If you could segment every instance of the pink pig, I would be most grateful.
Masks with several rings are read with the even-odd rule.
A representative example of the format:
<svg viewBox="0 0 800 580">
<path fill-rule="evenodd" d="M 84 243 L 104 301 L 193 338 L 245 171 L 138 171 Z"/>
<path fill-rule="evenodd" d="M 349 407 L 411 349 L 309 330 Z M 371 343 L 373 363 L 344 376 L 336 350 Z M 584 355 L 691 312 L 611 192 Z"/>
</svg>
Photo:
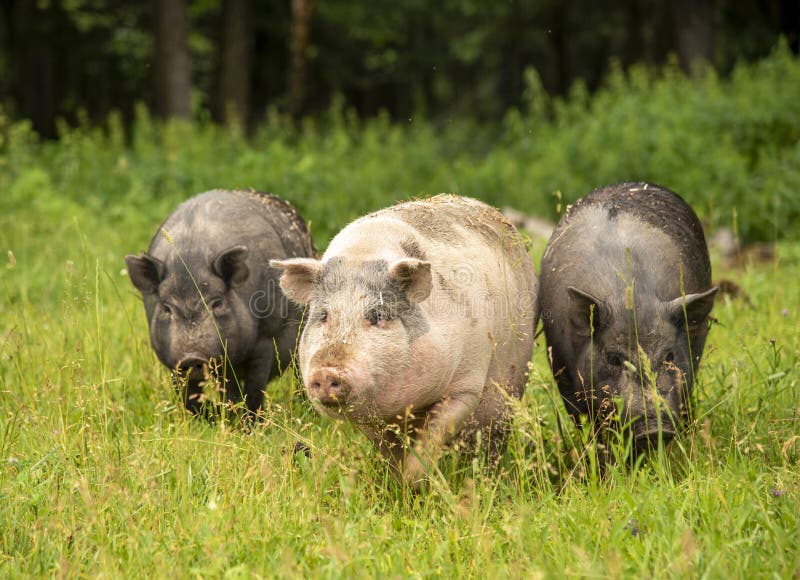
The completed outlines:
<svg viewBox="0 0 800 580">
<path fill-rule="evenodd" d="M 507 432 L 511 397 L 520 398 L 526 381 L 538 314 L 536 274 L 524 240 L 497 210 L 474 199 L 442 194 L 426 200 L 403 203 L 365 216 L 348 225 L 333 239 L 321 260 L 302 258 L 270 262 L 273 267 L 283 269 L 280 285 L 290 300 L 309 307 L 299 346 L 300 368 L 308 396 L 316 409 L 328 417 L 352 421 L 393 461 L 405 483 L 418 487 L 445 447 L 455 442 L 474 443 L 476 433 L 496 451 L 502 447 Z"/>
</svg>

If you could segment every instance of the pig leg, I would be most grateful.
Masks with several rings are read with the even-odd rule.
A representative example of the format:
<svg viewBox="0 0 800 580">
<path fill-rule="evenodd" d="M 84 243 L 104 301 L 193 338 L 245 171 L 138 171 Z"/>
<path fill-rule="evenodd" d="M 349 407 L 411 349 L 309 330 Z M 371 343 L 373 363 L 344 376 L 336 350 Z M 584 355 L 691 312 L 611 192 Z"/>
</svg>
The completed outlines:
<svg viewBox="0 0 800 580">
<path fill-rule="evenodd" d="M 262 407 L 264 390 L 267 383 L 270 379 L 274 363 L 272 356 L 264 356 L 251 360 L 243 374 L 245 403 L 247 408 L 250 413 L 256 413 Z M 269 353 L 273 350 L 270 346 Z"/>
<path fill-rule="evenodd" d="M 224 385 L 225 399 L 228 404 L 235 405 L 241 403 L 244 398 L 245 390 L 244 373 L 240 371 L 241 372 L 233 373 L 229 371 L 225 378 Z"/>
<path fill-rule="evenodd" d="M 447 397 L 437 402 L 430 408 L 425 427 L 419 431 L 413 449 L 406 456 L 402 471 L 403 481 L 415 488 L 419 488 L 425 477 L 426 465 L 435 466 L 444 447 L 451 441 L 478 406 L 483 389 L 484 375 L 453 389 Z"/>
</svg>

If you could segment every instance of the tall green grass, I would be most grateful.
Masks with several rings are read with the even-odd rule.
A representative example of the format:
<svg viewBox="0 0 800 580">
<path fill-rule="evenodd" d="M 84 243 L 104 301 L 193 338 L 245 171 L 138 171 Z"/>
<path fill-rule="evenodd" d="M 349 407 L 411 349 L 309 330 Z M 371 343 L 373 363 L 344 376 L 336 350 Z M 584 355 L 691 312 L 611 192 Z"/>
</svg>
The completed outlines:
<svg viewBox="0 0 800 580">
<path fill-rule="evenodd" d="M 291 198 L 311 222 L 319 248 L 352 217 L 394 200 L 453 190 L 554 217 L 560 189 L 562 204 L 594 187 L 619 179 L 651 178 L 679 190 L 712 223 L 733 224 L 753 236 L 796 238 L 796 232 L 778 231 L 780 224 L 797 225 L 797 198 L 779 193 L 798 180 L 795 91 L 798 62 L 781 50 L 764 64 L 738 68 L 732 79 L 687 79 L 672 72 L 619 74 L 592 100 L 577 92 L 564 102 L 531 96 L 531 111 L 510 114 L 494 147 L 487 147 L 490 132 L 455 121 L 444 129 L 422 120 L 403 127 L 381 119 L 362 123 L 342 111 L 295 129 L 276 118 L 251 137 L 211 126 L 155 123 L 143 110 L 129 133 L 113 117 L 105 127 L 63 128 L 59 143 L 41 143 L 23 123 L 3 122 L 0 159 L 0 577 L 46 576 L 180 577 L 321 576 L 626 576 L 793 577 L 800 569 L 800 291 L 797 284 L 800 246 L 791 239 L 780 242 L 775 260 L 732 269 L 715 256 L 715 276 L 737 281 L 748 298 L 720 298 L 696 389 L 696 422 L 667 450 L 634 470 L 615 466 L 602 478 L 565 413 L 549 372 L 541 338 L 537 343 L 530 381 L 506 452 L 496 472 L 477 459 L 444 459 L 427 492 L 414 496 L 402 489 L 366 439 L 349 426 L 316 417 L 291 373 L 270 384 L 262 423 L 251 429 L 196 420 L 184 413 L 149 346 L 142 304 L 124 273 L 122 255 L 144 249 L 160 220 L 184 197 L 211 187 L 257 187 Z M 715 116 L 719 110 L 742 124 L 733 133 Z M 658 129 L 649 149 L 636 147 L 649 139 L 642 128 Z M 709 134 L 722 145 L 715 149 L 700 147 Z M 299 441 L 311 452 L 294 452 Z"/>
<path fill-rule="evenodd" d="M 530 382 L 499 472 L 486 469 L 479 460 L 445 460 L 427 493 L 410 497 L 395 481 L 366 439 L 350 427 L 318 418 L 300 393 L 298 381 L 289 374 L 270 386 L 263 424 L 248 431 L 223 422 L 213 425 L 187 417 L 172 394 L 167 375 L 150 352 L 141 304 L 119 266 L 127 223 L 108 225 L 98 216 L 81 210 L 60 229 L 25 212 L 5 220 L 3 247 L 29 249 L 14 252 L 15 264 L 4 263 L 0 413 L 0 574 L 4 577 L 59 574 L 131 576 L 358 575 L 475 576 L 488 574 L 627 575 L 792 576 L 800 566 L 800 429 L 800 335 L 796 275 L 800 246 L 781 245 L 779 262 L 717 273 L 736 277 L 752 303 L 724 298 L 719 303 L 697 389 L 697 423 L 663 455 L 635 469 L 613 468 L 605 478 L 599 477 L 564 411 L 547 369 L 542 344 L 538 343 Z M 293 452 L 297 441 L 309 446 L 310 456 Z"/>
</svg>

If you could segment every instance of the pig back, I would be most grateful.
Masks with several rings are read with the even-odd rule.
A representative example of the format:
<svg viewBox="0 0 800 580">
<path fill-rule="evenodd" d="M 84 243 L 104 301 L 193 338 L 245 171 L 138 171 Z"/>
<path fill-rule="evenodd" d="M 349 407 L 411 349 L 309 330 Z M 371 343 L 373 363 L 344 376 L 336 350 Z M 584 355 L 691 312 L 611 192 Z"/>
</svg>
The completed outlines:
<svg viewBox="0 0 800 580">
<path fill-rule="evenodd" d="M 432 323 L 445 329 L 452 344 L 461 343 L 463 363 L 468 366 L 482 359 L 474 353 L 488 352 L 487 384 L 494 382 L 516 397 L 521 396 L 527 376 L 527 366 L 532 355 L 534 328 L 538 319 L 537 279 L 527 242 L 500 212 L 488 205 L 474 199 L 450 195 L 440 195 L 429 199 L 405 203 L 374 213 L 373 218 L 390 218 L 402 221 L 413 229 L 414 235 L 399 239 L 400 249 L 409 256 L 430 261 L 432 265 L 432 290 L 429 299 L 421 304 Z"/>
<path fill-rule="evenodd" d="M 214 190 L 197 195 L 179 205 L 164 221 L 158 229 L 151 242 L 149 253 L 160 260 L 176 250 L 183 252 L 200 249 L 211 255 L 237 244 L 246 245 L 254 253 L 270 252 L 285 257 L 313 256 L 315 251 L 304 220 L 291 204 L 275 195 L 255 191 L 233 190 Z"/>
<path fill-rule="evenodd" d="M 698 287 L 696 291 L 710 287 L 710 261 L 702 225 L 693 210 L 680 196 L 665 188 L 645 182 L 624 182 L 597 189 L 570 206 L 551 236 L 545 256 L 548 260 L 558 242 L 586 240 L 596 247 L 613 246 L 616 241 L 609 235 L 614 229 L 615 221 L 625 220 L 640 225 L 626 240 L 633 251 L 651 251 L 661 243 L 670 245 L 675 253 L 670 263 L 681 263 L 686 273 L 696 281 Z M 602 215 L 599 221 L 592 220 L 592 215 Z M 668 263 L 662 265 L 669 268 Z"/>
<path fill-rule="evenodd" d="M 675 299 L 683 293 L 703 292 L 711 286 L 711 272 L 708 251 L 701 223 L 690 206 L 675 193 L 655 185 L 640 182 L 615 184 L 596 190 L 569 207 L 552 234 L 543 257 L 541 277 L 543 300 L 550 302 L 543 309 L 558 308 L 566 299 L 566 287 L 571 285 L 586 290 L 601 298 L 624 291 L 626 270 L 634 267 L 639 288 L 647 287 L 662 300 Z"/>
</svg>

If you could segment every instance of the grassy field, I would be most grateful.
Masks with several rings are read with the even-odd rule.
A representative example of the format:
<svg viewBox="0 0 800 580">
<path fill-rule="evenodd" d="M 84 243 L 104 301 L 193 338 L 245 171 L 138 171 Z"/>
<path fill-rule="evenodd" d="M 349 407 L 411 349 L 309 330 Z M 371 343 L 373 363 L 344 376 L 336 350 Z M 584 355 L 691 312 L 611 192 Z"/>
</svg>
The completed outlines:
<svg viewBox="0 0 800 580">
<path fill-rule="evenodd" d="M 143 308 L 123 270 L 123 254 L 144 249 L 157 224 L 179 195 L 136 206 L 83 204 L 49 190 L 31 177 L 29 201 L 0 216 L 0 577 L 61 576 L 161 577 L 342 576 L 600 576 L 795 577 L 800 569 L 800 244 L 779 242 L 776 259 L 729 268 L 715 256 L 715 277 L 736 281 L 747 297 L 719 299 L 697 388 L 697 417 L 689 432 L 653 460 L 634 469 L 613 468 L 600 479 L 565 414 L 544 360 L 542 338 L 537 343 L 531 378 L 508 449 L 497 472 L 488 471 L 478 461 L 445 460 L 429 491 L 412 497 L 399 486 L 364 437 L 346 425 L 322 420 L 311 410 L 296 379 L 288 375 L 270 385 L 262 424 L 250 430 L 195 420 L 177 407 L 167 377 L 149 348 Z M 331 200 L 302 200 L 311 223 L 325 223 Z M 310 447 L 310 457 L 293 451 L 298 440 Z M 330 232 L 323 229 L 317 240 L 323 247 Z"/>
</svg>

